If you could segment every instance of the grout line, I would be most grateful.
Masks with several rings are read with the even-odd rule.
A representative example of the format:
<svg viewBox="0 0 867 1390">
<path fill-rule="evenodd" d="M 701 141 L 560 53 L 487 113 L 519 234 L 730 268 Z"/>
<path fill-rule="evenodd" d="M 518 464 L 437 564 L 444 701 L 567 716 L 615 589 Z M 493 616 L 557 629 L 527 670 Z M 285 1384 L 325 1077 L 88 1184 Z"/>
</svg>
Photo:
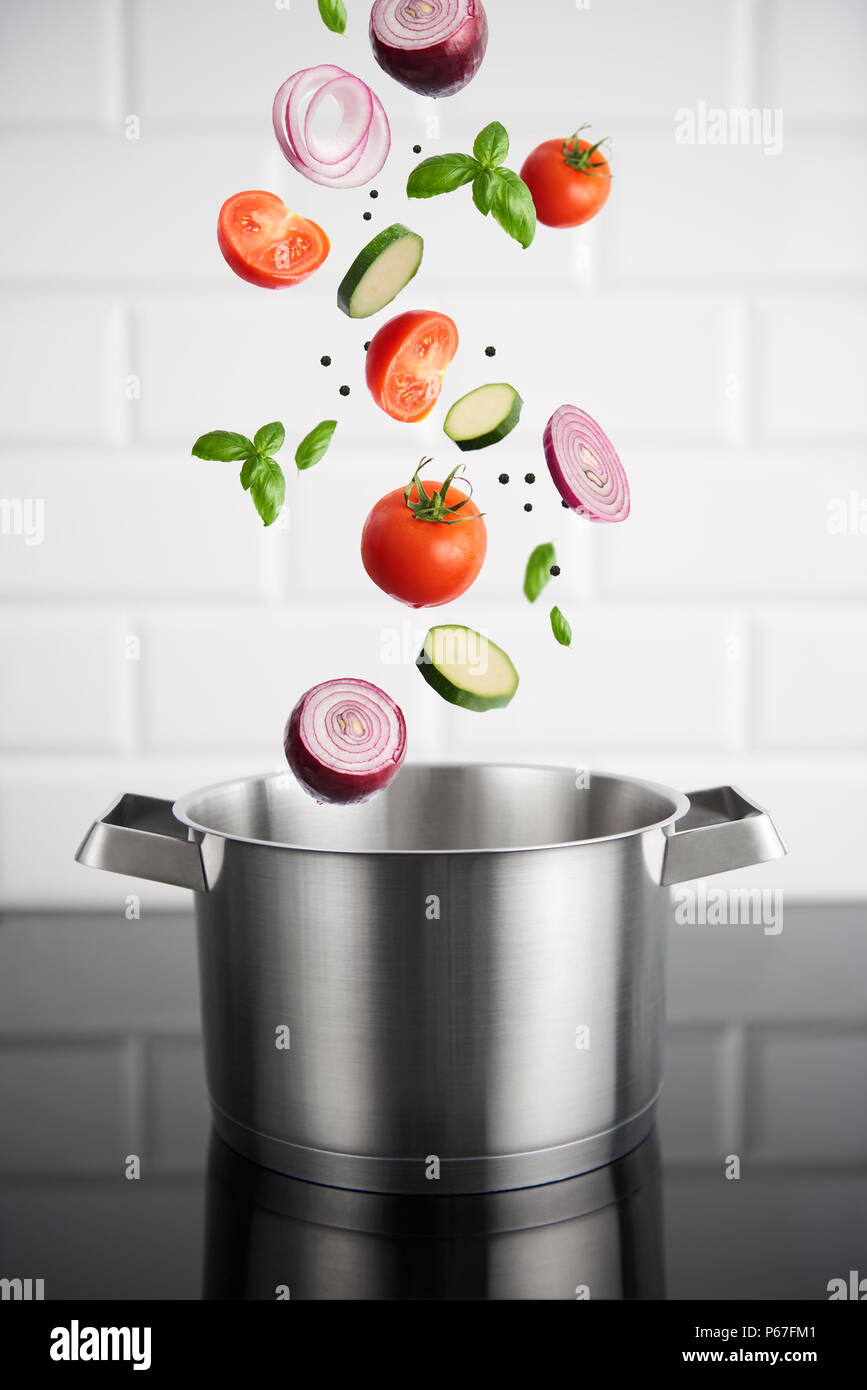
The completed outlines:
<svg viewBox="0 0 867 1390">
<path fill-rule="evenodd" d="M 130 1135 L 130 1153 L 138 1155 L 144 1165 L 146 1157 L 147 1139 L 147 1070 L 146 1045 L 143 1039 L 137 1036 L 131 1036 L 126 1040 L 125 1053 L 127 1080 L 126 1102 L 128 1131 Z"/>
<path fill-rule="evenodd" d="M 758 29 L 757 0 L 734 0 L 732 11 L 732 74 L 733 106 L 753 107 L 756 100 L 756 78 L 758 59 Z"/>
<path fill-rule="evenodd" d="M 720 1051 L 719 1065 L 721 1069 L 720 1084 L 720 1118 L 723 1141 L 726 1151 L 743 1156 L 745 1120 L 745 1089 L 746 1085 L 745 1056 L 745 1029 L 741 1026 L 733 1026 L 725 1030 Z"/>
</svg>

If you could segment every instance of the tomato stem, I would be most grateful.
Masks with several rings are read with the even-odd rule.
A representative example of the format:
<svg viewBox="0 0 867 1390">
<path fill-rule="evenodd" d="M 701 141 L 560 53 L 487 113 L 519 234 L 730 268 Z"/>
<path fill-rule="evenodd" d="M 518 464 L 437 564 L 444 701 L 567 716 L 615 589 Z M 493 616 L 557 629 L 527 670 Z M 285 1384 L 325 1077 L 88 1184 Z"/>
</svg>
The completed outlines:
<svg viewBox="0 0 867 1390">
<path fill-rule="evenodd" d="M 592 157 L 610 137 L 604 137 L 591 145 L 581 148 L 582 143 L 579 138 L 580 132 L 589 126 L 585 123 L 563 142 L 562 151 L 564 160 L 570 168 L 594 177 L 611 177 L 604 157 L 594 161 Z M 597 173 L 598 169 L 607 172 Z"/>
<path fill-rule="evenodd" d="M 426 492 L 420 475 L 421 469 L 432 461 L 432 457 L 423 457 L 420 462 L 410 482 L 404 490 L 406 504 L 413 514 L 414 519 L 437 522 L 444 524 L 455 524 L 460 521 L 481 519 L 481 513 L 471 517 L 462 517 L 457 515 L 471 498 L 472 486 L 468 479 L 462 477 L 461 481 L 466 482 L 471 491 L 457 504 L 447 505 L 446 498 L 453 481 L 458 473 L 463 471 L 464 465 L 458 464 L 438 490 L 432 491 L 430 495 Z M 417 501 L 411 501 L 411 493 L 414 486 L 417 491 Z"/>
</svg>

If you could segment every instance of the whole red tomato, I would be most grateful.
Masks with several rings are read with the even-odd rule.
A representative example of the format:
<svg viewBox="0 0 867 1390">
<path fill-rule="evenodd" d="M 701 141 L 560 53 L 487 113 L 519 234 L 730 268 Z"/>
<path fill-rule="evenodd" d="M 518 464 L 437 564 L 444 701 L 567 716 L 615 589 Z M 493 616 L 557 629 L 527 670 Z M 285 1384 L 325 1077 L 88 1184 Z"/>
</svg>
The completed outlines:
<svg viewBox="0 0 867 1390">
<path fill-rule="evenodd" d="M 542 143 L 528 156 L 521 170 L 521 177 L 530 189 L 539 222 L 552 227 L 574 227 L 587 222 L 600 210 L 610 194 L 611 174 L 607 160 L 599 150 L 603 140 L 594 144 L 582 139 L 577 132 L 566 140 L 553 139 Z"/>
<path fill-rule="evenodd" d="M 410 485 L 388 493 L 373 506 L 364 525 L 361 543 L 362 562 L 368 575 L 384 592 L 413 608 L 439 606 L 456 598 L 469 588 L 481 569 L 486 553 L 486 528 L 478 509 L 465 492 L 451 485 L 453 472 L 444 484 L 429 481 L 422 484 L 418 469 Z"/>
</svg>

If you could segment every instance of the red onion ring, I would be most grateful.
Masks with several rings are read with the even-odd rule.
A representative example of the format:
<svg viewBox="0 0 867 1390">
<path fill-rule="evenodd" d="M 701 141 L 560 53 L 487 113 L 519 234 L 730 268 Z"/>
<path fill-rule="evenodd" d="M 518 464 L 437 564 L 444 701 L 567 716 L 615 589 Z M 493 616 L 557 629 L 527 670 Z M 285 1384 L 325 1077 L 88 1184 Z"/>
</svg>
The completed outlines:
<svg viewBox="0 0 867 1390">
<path fill-rule="evenodd" d="M 591 521 L 602 522 L 620 522 L 630 514 L 630 496 L 628 482 L 620 460 L 610 441 L 597 423 L 585 412 L 571 405 L 563 405 L 556 410 L 546 425 L 543 436 L 543 447 L 551 476 L 561 496 L 571 508 Z"/>
<path fill-rule="evenodd" d="M 383 690 L 363 680 L 343 678 L 317 684 L 301 696 L 290 716 L 284 731 L 284 749 L 289 766 L 302 787 L 320 802 L 348 805 L 366 801 L 386 787 L 398 773 L 406 752 L 406 724 L 401 709 Z"/>
<path fill-rule="evenodd" d="M 369 31 L 374 56 L 385 72 L 412 91 L 428 96 L 437 97 L 450 95 L 460 90 L 473 78 L 485 54 L 488 38 L 487 18 L 481 0 L 376 0 L 372 8 Z"/>
<path fill-rule="evenodd" d="M 272 117 L 276 138 L 285 157 L 295 169 L 313 182 L 336 188 L 353 188 L 369 182 L 383 167 L 390 148 L 390 128 L 384 108 L 372 90 L 359 78 L 334 65 L 326 64 L 296 72 L 282 84 L 274 99 Z M 334 135 L 324 138 L 315 136 L 313 123 L 323 101 L 330 95 L 341 107 L 341 122 Z"/>
</svg>

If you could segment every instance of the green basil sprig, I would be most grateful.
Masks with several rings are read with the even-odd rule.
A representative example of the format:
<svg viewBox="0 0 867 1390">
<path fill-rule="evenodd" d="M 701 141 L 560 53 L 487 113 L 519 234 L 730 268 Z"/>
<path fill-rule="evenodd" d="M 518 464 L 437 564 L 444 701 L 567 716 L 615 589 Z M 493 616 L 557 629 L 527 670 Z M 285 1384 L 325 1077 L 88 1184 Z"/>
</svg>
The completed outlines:
<svg viewBox="0 0 867 1390">
<path fill-rule="evenodd" d="M 190 451 L 194 457 L 210 461 L 242 462 L 240 477 L 242 487 L 248 491 L 265 526 L 270 526 L 278 517 L 285 501 L 285 477 L 281 466 L 273 456 L 281 449 L 285 441 L 285 431 L 281 422 L 263 425 L 251 440 L 244 435 L 222 430 L 211 431 L 198 438 Z M 295 460 L 299 471 L 312 467 L 324 456 L 337 425 L 337 421 L 323 421 L 308 434 L 298 447 Z"/>
<path fill-rule="evenodd" d="M 346 31 L 347 13 L 343 0 L 318 0 L 318 7 L 321 18 L 328 29 L 342 35 Z"/>
<path fill-rule="evenodd" d="M 422 161 L 410 174 L 406 189 L 408 197 L 425 198 L 453 191 L 465 184 L 472 183 L 473 202 L 484 217 L 491 213 L 507 233 L 526 249 L 534 239 L 536 227 L 536 213 L 530 190 L 519 176 L 502 164 L 509 154 L 509 137 L 501 123 L 494 121 L 484 128 L 475 139 L 472 156 L 456 153 L 434 156 Z"/>
</svg>

